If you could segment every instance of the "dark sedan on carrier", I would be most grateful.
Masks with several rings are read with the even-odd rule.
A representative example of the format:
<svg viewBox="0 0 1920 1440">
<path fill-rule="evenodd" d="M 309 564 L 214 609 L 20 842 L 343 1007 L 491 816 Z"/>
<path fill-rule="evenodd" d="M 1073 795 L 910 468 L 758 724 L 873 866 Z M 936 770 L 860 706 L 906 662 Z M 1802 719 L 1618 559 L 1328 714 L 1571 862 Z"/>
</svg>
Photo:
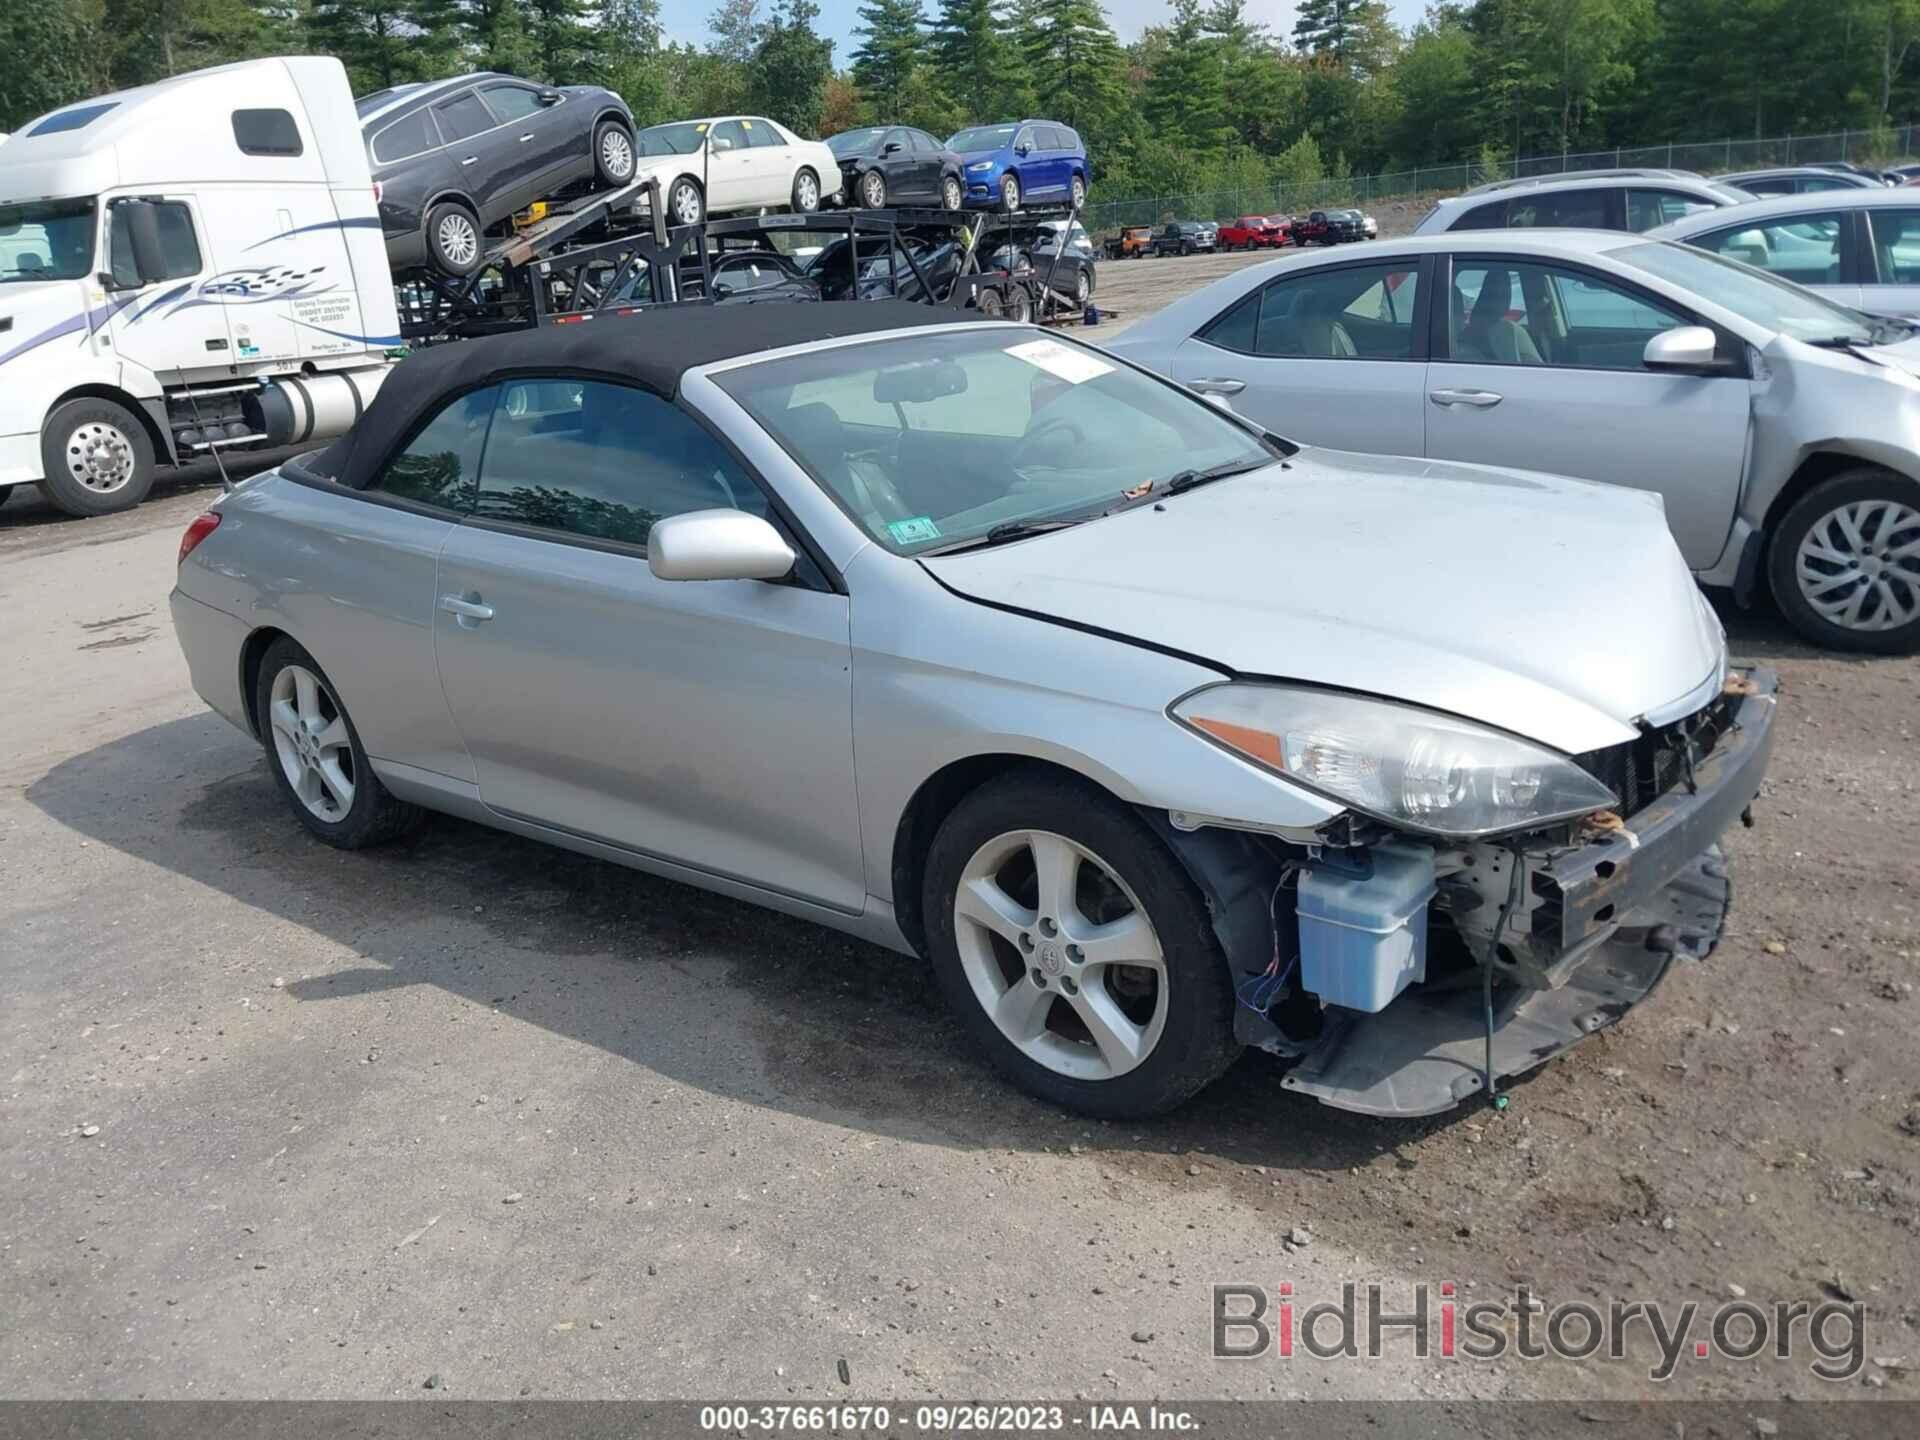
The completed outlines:
<svg viewBox="0 0 1920 1440">
<path fill-rule="evenodd" d="M 483 236 L 532 203 L 578 187 L 615 188 L 631 181 L 636 170 L 632 114 L 613 92 L 594 86 L 547 87 L 501 74 L 479 73 L 444 81 L 401 86 L 376 92 L 355 102 L 373 175 L 390 263 L 398 270 L 430 265 L 448 275 L 465 276 L 480 268 L 485 248 Z"/>
<path fill-rule="evenodd" d="M 902 126 L 873 126 L 843 132 L 826 140 L 838 161 L 850 205 L 876 209 L 889 205 L 929 205 L 951 210 L 960 210 L 965 196 L 960 156 L 924 131 Z"/>
</svg>

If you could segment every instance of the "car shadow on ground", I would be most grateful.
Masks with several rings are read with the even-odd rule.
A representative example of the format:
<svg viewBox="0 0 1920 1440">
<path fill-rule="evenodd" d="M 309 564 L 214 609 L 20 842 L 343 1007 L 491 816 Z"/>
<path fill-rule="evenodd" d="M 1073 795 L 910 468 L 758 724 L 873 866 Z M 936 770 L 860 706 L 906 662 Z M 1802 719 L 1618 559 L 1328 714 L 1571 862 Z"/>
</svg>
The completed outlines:
<svg viewBox="0 0 1920 1440">
<path fill-rule="evenodd" d="M 390 847 L 339 853 L 306 834 L 271 783 L 259 750 L 211 714 L 155 725 L 62 762 L 26 790 L 29 802 L 79 834 L 350 948 L 366 963 L 287 984 L 297 1002 L 322 1004 L 413 985 L 428 984 L 715 1094 L 902 1138 L 968 1148 L 1113 1150 L 1164 1163 L 1172 1174 L 1205 1156 L 1290 1170 L 1344 1172 L 1473 1112 L 1394 1122 L 1342 1113 L 1282 1090 L 1280 1062 L 1250 1052 L 1216 1085 L 1169 1118 L 1105 1125 L 1034 1103 L 994 1077 L 955 1027 L 923 963 L 748 904 L 443 816 Z"/>
</svg>

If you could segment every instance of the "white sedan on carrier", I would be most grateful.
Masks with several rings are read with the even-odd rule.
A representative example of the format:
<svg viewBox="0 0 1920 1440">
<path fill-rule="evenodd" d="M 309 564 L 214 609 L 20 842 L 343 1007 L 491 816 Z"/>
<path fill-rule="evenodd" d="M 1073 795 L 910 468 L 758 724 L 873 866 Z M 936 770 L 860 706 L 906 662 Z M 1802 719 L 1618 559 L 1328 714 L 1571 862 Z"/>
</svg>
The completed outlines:
<svg viewBox="0 0 1920 1440">
<path fill-rule="evenodd" d="M 699 224 L 707 215 L 786 208 L 806 214 L 840 194 L 843 180 L 837 158 L 823 142 L 805 140 L 778 123 L 760 116 L 732 116 L 661 124 L 641 131 L 636 136 L 636 180 L 657 179 L 671 225 Z"/>
<path fill-rule="evenodd" d="M 1796 628 L 1816 643 L 1840 649 L 1911 654 L 1920 641 L 1920 326 L 1866 315 L 1767 274 L 1688 246 L 1606 231 L 1534 230 L 1415 236 L 1354 252 L 1292 256 L 1242 270 L 1136 324 L 1107 348 L 1225 402 L 1271 431 L 1324 447 L 1543 471 L 1648 491 L 1661 498 L 1672 533 L 1701 583 L 1732 587 L 1743 603 L 1764 584 Z"/>
</svg>

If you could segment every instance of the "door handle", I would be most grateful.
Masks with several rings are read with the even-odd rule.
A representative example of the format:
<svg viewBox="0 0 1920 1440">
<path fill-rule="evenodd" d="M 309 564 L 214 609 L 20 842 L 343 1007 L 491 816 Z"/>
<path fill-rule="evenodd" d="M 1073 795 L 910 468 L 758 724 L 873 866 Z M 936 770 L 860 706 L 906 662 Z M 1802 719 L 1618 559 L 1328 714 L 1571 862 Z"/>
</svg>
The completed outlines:
<svg viewBox="0 0 1920 1440">
<path fill-rule="evenodd" d="M 467 626 L 491 620 L 495 613 L 492 607 L 479 602 L 477 598 L 472 600 L 456 595 L 442 595 L 438 601 L 440 609 L 455 616 L 458 622 Z"/>
<path fill-rule="evenodd" d="M 1484 409 L 1496 406 L 1503 398 L 1502 394 L 1481 390 L 1459 389 L 1441 389 L 1431 392 L 1430 398 L 1433 403 L 1446 407 L 1461 405 Z"/>
<path fill-rule="evenodd" d="M 463 158 L 460 162 L 462 166 L 467 166 L 478 162 L 478 155 L 473 155 Z"/>
<path fill-rule="evenodd" d="M 527 143 L 536 138 L 532 132 L 520 135 L 518 138 L 519 143 Z"/>
<path fill-rule="evenodd" d="M 1189 388 L 1204 394 L 1235 395 L 1246 389 L 1246 382 L 1232 377 L 1206 377 L 1188 381 Z"/>
</svg>

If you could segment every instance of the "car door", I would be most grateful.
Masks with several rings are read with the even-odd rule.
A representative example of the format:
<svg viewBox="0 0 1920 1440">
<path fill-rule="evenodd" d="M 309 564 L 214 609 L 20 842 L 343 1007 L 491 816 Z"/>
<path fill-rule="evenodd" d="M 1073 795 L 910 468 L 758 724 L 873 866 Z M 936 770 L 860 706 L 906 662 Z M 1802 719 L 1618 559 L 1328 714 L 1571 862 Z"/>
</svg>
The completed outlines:
<svg viewBox="0 0 1920 1440">
<path fill-rule="evenodd" d="M 932 136 L 920 131 L 909 130 L 908 134 L 914 161 L 914 175 L 913 192 L 918 199 L 927 203 L 936 204 L 940 202 L 943 174 L 941 145 Z"/>
<path fill-rule="evenodd" d="M 717 211 L 757 208 L 770 202 L 761 197 L 764 186 L 756 181 L 756 166 L 746 128 L 740 118 L 715 122 L 708 130 L 707 186 L 710 209 Z"/>
<path fill-rule="evenodd" d="M 503 815 L 851 912 L 861 908 L 865 894 L 853 780 L 848 599 L 821 582 L 667 582 L 651 574 L 646 532 L 662 516 L 728 506 L 773 518 L 761 488 L 693 417 L 649 391 L 558 377 L 505 381 L 484 451 L 475 510 L 441 552 L 436 629 L 439 672 L 449 705 L 474 763 L 482 802 Z"/>
<path fill-rule="evenodd" d="M 1452 256 L 1450 280 L 1443 286 L 1436 272 L 1433 302 L 1445 305 L 1444 319 L 1433 327 L 1435 353 L 1427 368 L 1426 453 L 1432 457 L 1543 471 L 1656 492 L 1663 497 L 1670 527 L 1689 564 L 1698 571 L 1714 565 L 1724 547 L 1738 499 L 1748 443 L 1750 390 L 1741 359 L 1723 375 L 1691 375 L 1649 371 L 1642 358 L 1646 342 L 1656 333 L 1701 321 L 1660 298 L 1584 267 L 1464 254 Z M 1728 340 L 1729 357 L 1743 356 L 1743 348 Z"/>
<path fill-rule="evenodd" d="M 1869 268 L 1864 274 L 1858 305 L 1870 312 L 1908 317 L 1920 316 L 1920 204 L 1909 208 L 1878 208 L 1853 212 L 1865 224 Z"/>
<path fill-rule="evenodd" d="M 1312 445 L 1389 454 L 1420 455 L 1424 444 L 1424 390 L 1427 328 L 1423 316 L 1422 260 L 1405 258 L 1317 266 L 1276 279 L 1233 305 L 1176 348 L 1171 361 L 1173 377 L 1201 392 L 1226 397 L 1233 409 L 1273 432 Z"/>
<path fill-rule="evenodd" d="M 376 186 L 383 231 L 390 236 L 418 236 L 423 227 L 428 201 L 445 187 L 462 183 L 466 172 L 446 148 L 430 107 L 424 105 L 375 129 L 368 138 L 368 153 Z"/>
<path fill-rule="evenodd" d="M 1843 305 L 1858 306 L 1862 298 L 1859 263 L 1860 243 L 1854 232 L 1860 211 L 1840 210 L 1805 212 L 1731 224 L 1690 240 L 1694 246 L 1761 268 L 1776 276 L 1811 289 Z M 1727 212 L 1730 221 L 1737 217 L 1741 206 Z"/>
<path fill-rule="evenodd" d="M 798 156 L 779 129 L 770 121 L 761 117 L 747 117 L 740 122 L 747 139 L 755 206 L 781 207 L 790 205 L 799 166 Z M 816 176 L 821 183 L 822 195 L 829 193 L 840 182 L 837 173 Z"/>
<path fill-rule="evenodd" d="M 514 210 L 515 164 L 521 160 L 516 134 L 497 124 L 475 90 L 466 90 L 432 105 L 432 113 L 447 144 L 455 180 L 479 206 L 481 224 L 488 227 L 507 217 Z"/>
<path fill-rule="evenodd" d="M 106 254 L 115 285 L 110 325 L 113 345 L 121 360 L 174 382 L 180 372 L 227 367 L 233 363 L 234 351 L 227 306 L 246 300 L 252 275 L 240 274 L 224 285 L 213 280 L 210 253 L 200 240 L 204 230 L 193 197 L 164 194 L 111 202 L 106 206 Z M 131 238 L 134 209 L 142 204 L 150 207 L 160 245 L 162 274 L 140 277 Z"/>
<path fill-rule="evenodd" d="M 514 207 L 519 209 L 580 175 L 590 163 L 590 136 L 579 129 L 577 113 L 570 111 L 563 96 L 553 106 L 542 106 L 538 89 L 516 81 L 501 81 L 483 85 L 479 92 L 500 128 L 499 146 L 514 177 Z"/>
</svg>

